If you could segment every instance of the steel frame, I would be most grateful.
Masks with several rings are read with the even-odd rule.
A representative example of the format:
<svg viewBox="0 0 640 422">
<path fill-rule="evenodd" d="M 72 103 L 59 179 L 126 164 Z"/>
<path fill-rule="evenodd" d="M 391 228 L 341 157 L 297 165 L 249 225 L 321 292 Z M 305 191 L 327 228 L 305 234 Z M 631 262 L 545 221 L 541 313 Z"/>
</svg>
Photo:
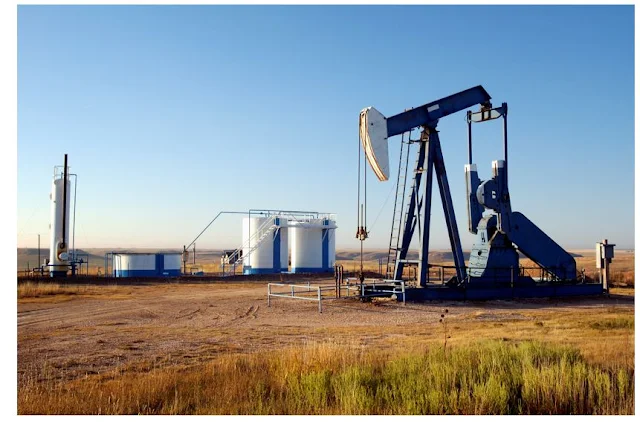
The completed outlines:
<svg viewBox="0 0 640 422">
<path fill-rule="evenodd" d="M 489 104 L 491 97 L 481 85 L 430 103 L 423 106 L 400 113 L 387 119 L 387 136 L 389 137 L 409 131 L 417 127 L 422 127 L 419 150 L 414 171 L 413 191 L 410 198 L 401 239 L 401 246 L 396 252 L 396 258 L 393 279 L 401 280 L 407 254 L 417 224 L 420 232 L 419 267 L 419 286 L 426 287 L 428 280 L 428 258 L 433 177 L 434 170 L 440 193 L 450 242 L 456 268 L 456 276 L 459 283 L 466 279 L 466 271 L 459 234 L 438 133 L 436 129 L 439 119 L 478 104 Z M 426 176 L 424 193 L 420 193 L 423 172 Z"/>
</svg>

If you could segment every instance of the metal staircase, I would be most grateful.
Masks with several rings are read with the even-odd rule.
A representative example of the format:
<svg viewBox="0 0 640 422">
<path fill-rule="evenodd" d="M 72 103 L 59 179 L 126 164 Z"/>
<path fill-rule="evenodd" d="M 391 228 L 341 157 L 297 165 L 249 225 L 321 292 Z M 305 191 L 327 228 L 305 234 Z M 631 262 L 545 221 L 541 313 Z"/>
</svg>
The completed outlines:
<svg viewBox="0 0 640 422">
<path fill-rule="evenodd" d="M 241 253 L 243 258 L 246 257 L 248 258 L 252 252 L 258 248 L 262 242 L 272 234 L 281 228 L 275 224 L 275 217 L 270 217 L 264 221 L 247 241 L 233 252 L 228 258 L 229 262 L 233 262 L 239 258 Z M 248 251 L 244 252 L 242 251 L 248 247 Z"/>
<path fill-rule="evenodd" d="M 386 271 L 387 278 L 392 278 L 397 257 L 397 252 L 399 248 L 401 229 L 402 231 L 403 221 L 407 216 L 403 214 L 404 206 L 404 199 L 406 195 L 406 180 L 409 160 L 411 140 L 409 135 L 407 141 L 405 142 L 403 133 L 400 151 L 400 156 L 398 170 L 398 175 L 396 187 L 396 193 L 391 231 L 388 251 Z M 410 192 L 414 190 L 413 185 Z"/>
</svg>

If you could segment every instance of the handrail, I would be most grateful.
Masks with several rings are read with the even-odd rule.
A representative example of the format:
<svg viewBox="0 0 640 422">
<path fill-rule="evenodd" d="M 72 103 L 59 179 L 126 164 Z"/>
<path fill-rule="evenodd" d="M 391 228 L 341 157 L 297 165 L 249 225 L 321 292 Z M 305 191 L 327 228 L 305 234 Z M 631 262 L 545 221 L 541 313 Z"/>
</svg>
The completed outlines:
<svg viewBox="0 0 640 422">
<path fill-rule="evenodd" d="M 242 243 L 240 247 L 236 248 L 227 258 L 228 262 L 237 261 L 239 254 L 243 251 L 245 247 L 251 248 L 251 243 L 254 238 L 260 233 L 264 230 L 264 226 L 268 223 L 270 223 L 270 219 L 268 219 L 263 222 L 253 234 L 249 236 L 249 237 L 246 241 Z M 250 254 L 252 251 L 251 249 L 246 255 Z M 254 246 L 258 243 L 260 243 L 261 237 L 259 240 Z"/>
<path fill-rule="evenodd" d="M 196 237 L 185 249 L 189 249 L 198 239 L 211 225 L 214 222 L 223 214 L 243 214 L 251 216 L 251 214 L 256 214 L 264 216 L 266 214 L 268 217 L 285 215 L 291 217 L 297 221 L 296 214 L 301 214 L 309 216 L 313 218 L 314 214 L 317 219 L 322 215 L 330 219 L 335 219 L 336 214 L 334 213 L 319 212 L 313 211 L 300 211 L 278 210 L 274 210 L 250 209 L 248 212 L 244 211 L 222 211 L 218 213 Z"/>
<path fill-rule="evenodd" d="M 243 249 L 247 246 L 249 250 L 246 255 L 249 255 L 255 250 L 268 234 L 274 226 L 275 217 L 267 217 L 254 233 L 238 248 L 227 258 L 229 262 L 237 260 L 238 256 Z M 252 240 L 260 234 L 260 236 L 254 244 L 252 248 L 251 244 Z M 268 229 L 264 228 L 269 225 Z"/>
<path fill-rule="evenodd" d="M 247 214 L 247 212 L 227 211 L 220 211 L 209 223 L 188 246 L 185 247 L 185 249 L 189 249 L 197 240 L 211 225 L 220 215 L 225 214 Z"/>
</svg>

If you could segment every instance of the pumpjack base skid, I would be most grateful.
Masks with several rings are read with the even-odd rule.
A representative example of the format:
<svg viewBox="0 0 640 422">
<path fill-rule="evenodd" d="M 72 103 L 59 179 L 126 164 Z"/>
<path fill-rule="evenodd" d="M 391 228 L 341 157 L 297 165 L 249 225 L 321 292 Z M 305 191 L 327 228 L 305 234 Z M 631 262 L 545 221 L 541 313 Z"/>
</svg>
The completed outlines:
<svg viewBox="0 0 640 422">
<path fill-rule="evenodd" d="M 409 288 L 405 290 L 406 297 L 402 298 L 402 293 L 396 294 L 396 299 L 401 302 L 420 302 L 436 300 L 497 300 L 531 298 L 565 297 L 599 295 L 604 293 L 603 285 L 599 283 L 572 284 L 568 283 L 537 283 L 529 286 L 507 285 L 498 284 L 494 285 L 475 286 L 463 285 L 459 286 L 437 285 L 427 285 L 427 287 Z"/>
</svg>

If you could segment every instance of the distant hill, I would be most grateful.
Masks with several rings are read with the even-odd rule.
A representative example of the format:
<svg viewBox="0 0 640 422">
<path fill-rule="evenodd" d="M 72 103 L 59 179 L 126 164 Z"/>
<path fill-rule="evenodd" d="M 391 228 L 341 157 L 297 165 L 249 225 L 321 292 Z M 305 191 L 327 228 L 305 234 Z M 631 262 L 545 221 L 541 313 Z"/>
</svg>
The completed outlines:
<svg viewBox="0 0 640 422">
<path fill-rule="evenodd" d="M 76 249 L 79 258 L 88 259 L 90 267 L 103 267 L 106 252 L 135 252 L 139 253 L 144 252 L 182 252 L 178 250 L 162 250 L 146 248 L 130 249 L 114 248 L 116 249 L 94 248 L 89 248 L 85 249 Z M 38 263 L 38 248 L 17 248 L 17 266 L 18 270 L 37 267 L 44 263 L 45 259 L 49 258 L 49 248 L 40 248 L 40 263 Z M 218 257 L 221 255 L 218 252 Z"/>
<path fill-rule="evenodd" d="M 161 250 L 152 248 L 136 248 L 132 249 L 114 248 L 88 248 L 76 250 L 78 254 L 87 254 L 90 266 L 95 267 L 103 266 L 105 254 L 109 252 L 181 252 L 179 249 L 165 249 Z M 38 252 L 37 248 L 17 248 L 17 265 L 19 270 L 36 267 L 39 265 L 38 260 Z M 197 256 L 197 262 L 201 264 L 219 262 L 223 249 L 204 249 L 202 250 L 196 250 Z M 341 261 L 360 260 L 360 251 L 355 249 L 341 249 L 336 251 L 336 259 Z M 453 261 L 452 252 L 444 250 L 435 250 L 428 253 L 430 262 L 444 262 Z M 364 250 L 363 257 L 365 261 L 376 261 L 379 259 L 386 260 L 387 256 L 387 250 L 380 249 Z M 40 265 L 49 255 L 49 248 L 41 248 L 40 254 L 41 260 Z M 408 259 L 418 259 L 418 251 L 413 250 L 408 253 Z M 583 257 L 583 253 L 570 253 L 575 257 Z M 470 251 L 463 251 L 466 260 L 468 260 Z"/>
<path fill-rule="evenodd" d="M 28 267 L 31 268 L 37 267 L 42 264 L 44 264 L 45 259 L 49 258 L 49 248 L 40 248 L 40 262 L 38 263 L 38 248 L 17 248 L 17 268 L 21 270 Z M 87 254 L 86 258 L 88 258 L 90 265 L 94 265 L 101 266 L 104 259 L 104 254 L 99 254 L 98 250 L 88 249 L 90 250 L 77 249 L 76 252 L 79 257 L 83 254 Z"/>
</svg>

